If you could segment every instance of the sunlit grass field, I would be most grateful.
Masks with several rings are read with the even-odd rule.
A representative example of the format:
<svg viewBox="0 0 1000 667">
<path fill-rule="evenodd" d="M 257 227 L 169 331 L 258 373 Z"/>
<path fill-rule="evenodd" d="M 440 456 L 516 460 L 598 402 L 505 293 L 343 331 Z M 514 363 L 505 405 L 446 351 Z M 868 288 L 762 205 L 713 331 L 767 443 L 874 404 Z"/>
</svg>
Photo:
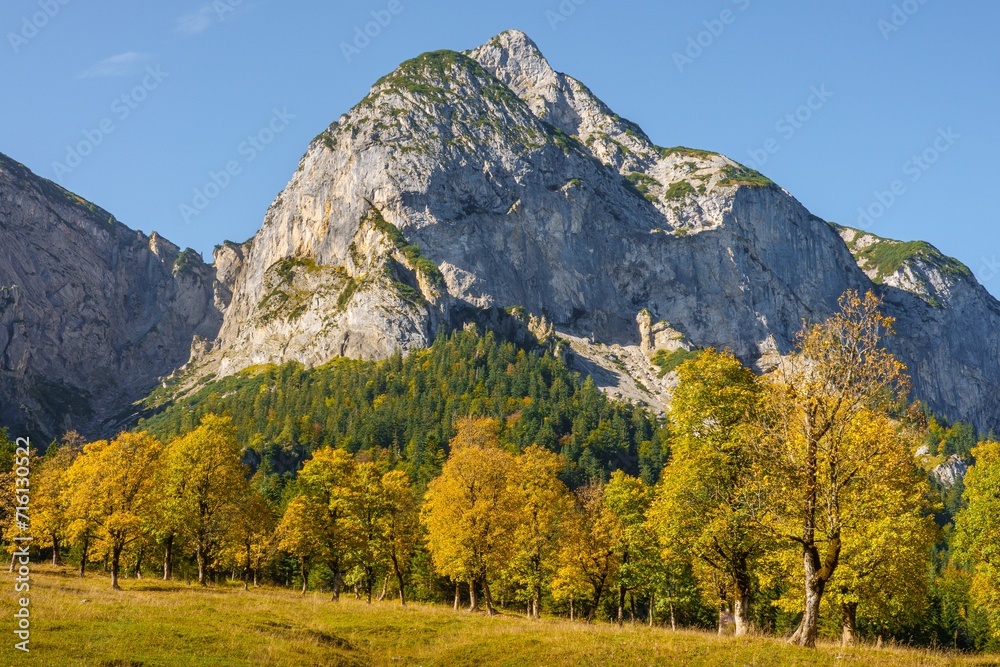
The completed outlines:
<svg viewBox="0 0 1000 667">
<path fill-rule="evenodd" d="M 31 599 L 31 653 L 26 655 L 14 649 L 13 616 L 15 601 L 12 574 L 0 573 L 0 665 L 142 667 L 167 666 L 186 667 L 390 665 L 506 666 L 549 665 L 690 665 L 703 666 L 842 665 L 1000 666 L 1000 656 L 968 656 L 921 650 L 859 648 L 846 650 L 827 644 L 812 652 L 766 638 L 720 638 L 712 633 L 602 624 L 587 625 L 560 620 L 529 621 L 522 617 L 507 615 L 491 618 L 440 606 L 412 604 L 403 609 L 396 601 L 367 604 L 348 597 L 335 604 L 325 594 L 311 593 L 303 596 L 289 590 L 219 586 L 205 590 L 179 582 L 123 579 L 123 592 L 111 591 L 109 578 L 93 573 L 81 581 L 71 570 L 34 565 Z"/>
</svg>

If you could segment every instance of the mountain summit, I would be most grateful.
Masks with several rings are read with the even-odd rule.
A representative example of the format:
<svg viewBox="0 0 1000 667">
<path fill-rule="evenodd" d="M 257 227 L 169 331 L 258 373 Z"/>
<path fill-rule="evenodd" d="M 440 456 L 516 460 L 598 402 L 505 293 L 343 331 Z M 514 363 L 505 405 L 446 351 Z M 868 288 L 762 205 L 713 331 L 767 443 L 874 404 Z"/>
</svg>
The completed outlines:
<svg viewBox="0 0 1000 667">
<path fill-rule="evenodd" d="M 822 221 L 764 175 L 710 151 L 655 145 L 638 126 L 618 116 L 580 82 L 554 70 L 526 34 L 508 30 L 469 52 L 437 51 L 409 60 L 375 83 L 366 97 L 312 140 L 288 184 L 269 209 L 259 232 L 247 243 L 221 245 L 216 254 L 215 305 L 224 319 L 212 349 L 200 345 L 189 367 L 196 374 L 231 374 L 252 365 L 296 361 L 313 366 L 339 356 L 382 358 L 429 345 L 437 333 L 471 322 L 560 339 L 567 358 L 611 393 L 659 406 L 669 393 L 670 374 L 662 377 L 656 364 L 685 349 L 724 347 L 764 372 L 793 347 L 796 331 L 833 313 L 845 289 L 876 290 L 897 322 L 893 348 L 908 365 L 916 395 L 942 416 L 970 420 L 983 430 L 1000 426 L 1000 306 L 964 267 L 925 244 L 899 243 Z M 177 360 L 180 349 L 163 349 L 164 359 Z M 198 327 L 182 330 L 188 342 Z"/>
</svg>

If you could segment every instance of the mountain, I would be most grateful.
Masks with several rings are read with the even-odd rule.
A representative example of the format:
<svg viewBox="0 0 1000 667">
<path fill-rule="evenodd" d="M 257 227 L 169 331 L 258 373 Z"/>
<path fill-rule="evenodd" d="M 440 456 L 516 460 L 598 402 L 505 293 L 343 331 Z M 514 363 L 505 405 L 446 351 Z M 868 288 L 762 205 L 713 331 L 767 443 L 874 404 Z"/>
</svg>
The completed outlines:
<svg viewBox="0 0 1000 667">
<path fill-rule="evenodd" d="M 221 309 L 230 296 L 215 278 L 215 271 L 192 250 L 183 250 L 154 233 L 150 238 L 119 223 L 113 215 L 31 172 L 25 167 L 0 153 L 0 423 L 17 433 L 52 438 L 73 427 L 90 436 L 106 433 L 131 415 L 131 404 L 148 393 L 161 378 L 188 360 L 193 345 L 214 340 L 222 323 Z"/>
<path fill-rule="evenodd" d="M 877 290 L 898 323 L 893 349 L 908 363 L 916 394 L 942 415 L 972 420 L 981 430 L 998 426 L 997 391 L 1000 380 L 1000 306 L 962 265 L 924 244 L 901 244 L 832 225 L 811 214 L 787 192 L 758 173 L 711 151 L 656 146 L 639 127 L 615 114 L 580 82 L 553 69 L 525 34 L 509 30 L 471 52 L 430 52 L 407 62 L 375 84 L 366 98 L 314 139 L 284 191 L 275 200 L 236 271 L 233 300 L 220 334 L 219 370 L 223 376 L 250 365 L 295 360 L 310 366 L 339 355 L 381 358 L 395 350 L 425 347 L 442 327 L 455 327 L 467 320 L 520 324 L 565 339 L 579 368 L 591 372 L 610 392 L 656 404 L 670 388 L 650 360 L 683 348 L 726 347 L 764 372 L 791 349 L 803 321 L 814 322 L 831 314 L 845 289 Z"/>
<path fill-rule="evenodd" d="M 121 409 L 169 373 L 192 384 L 209 375 L 229 376 L 249 366 L 296 361 L 312 367 L 339 356 L 376 359 L 429 346 L 437 334 L 474 322 L 515 337 L 551 339 L 562 357 L 612 395 L 659 407 L 670 393 L 673 366 L 689 349 L 728 348 L 763 373 L 792 348 L 803 322 L 817 322 L 833 313 L 844 290 L 876 290 L 897 323 L 892 349 L 908 364 L 915 395 L 947 419 L 967 419 L 983 431 L 1000 426 L 1000 306 L 963 266 L 926 244 L 895 242 L 821 220 L 768 178 L 720 154 L 690 148 L 657 146 L 637 125 L 618 116 L 580 82 L 553 69 L 533 42 L 520 31 L 508 31 L 469 52 L 440 51 L 420 55 L 376 82 L 366 97 L 312 140 L 290 181 L 268 209 L 261 228 L 247 243 L 219 245 L 212 268 L 155 236 L 149 239 L 8 160 L 0 173 L 0 285 L 19 285 L 0 296 L 0 349 L 5 349 L 1 389 L 7 415 L 58 418 L 67 408 L 42 398 L 51 382 L 85 392 L 88 404 L 72 408 L 88 425 L 113 425 Z"/>
</svg>

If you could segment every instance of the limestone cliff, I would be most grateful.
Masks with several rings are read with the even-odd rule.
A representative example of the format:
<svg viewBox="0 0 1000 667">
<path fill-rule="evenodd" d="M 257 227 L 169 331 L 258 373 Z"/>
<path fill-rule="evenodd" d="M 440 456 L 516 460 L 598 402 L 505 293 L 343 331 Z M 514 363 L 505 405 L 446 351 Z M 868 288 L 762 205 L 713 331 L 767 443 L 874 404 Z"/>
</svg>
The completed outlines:
<svg viewBox="0 0 1000 667">
<path fill-rule="evenodd" d="M 160 378 L 187 360 L 195 338 L 215 340 L 222 318 L 217 299 L 214 272 L 193 250 L 182 250 L 154 233 L 150 238 L 119 223 L 110 213 L 35 175 L 20 164 L 0 154 L 0 422 L 20 433 L 24 429 L 37 439 L 54 437 L 73 427 L 91 436 L 104 433 L 131 414 L 131 403 L 148 393 Z"/>
<path fill-rule="evenodd" d="M 376 358 L 426 345 L 438 330 L 491 311 L 521 311 L 547 320 L 570 344 L 582 369 L 598 372 L 607 388 L 629 398 L 660 405 L 670 380 L 649 375 L 655 349 L 726 347 L 764 371 L 790 348 L 803 321 L 816 321 L 832 313 L 845 289 L 879 289 L 899 324 L 895 348 L 910 366 L 916 393 L 949 418 L 970 418 L 981 427 L 997 426 L 996 398 L 1000 375 L 997 304 L 969 274 L 948 274 L 942 285 L 926 279 L 919 262 L 876 282 L 833 226 L 811 214 L 789 194 L 763 176 L 723 156 L 690 148 L 656 146 L 638 126 L 616 115 L 577 80 L 555 71 L 525 34 L 509 30 L 471 52 L 433 52 L 408 61 L 374 85 L 367 97 L 318 136 L 309 146 L 289 184 L 273 204 L 246 257 L 220 337 L 222 374 L 253 364 L 291 360 L 312 364 L 340 355 Z"/>
</svg>

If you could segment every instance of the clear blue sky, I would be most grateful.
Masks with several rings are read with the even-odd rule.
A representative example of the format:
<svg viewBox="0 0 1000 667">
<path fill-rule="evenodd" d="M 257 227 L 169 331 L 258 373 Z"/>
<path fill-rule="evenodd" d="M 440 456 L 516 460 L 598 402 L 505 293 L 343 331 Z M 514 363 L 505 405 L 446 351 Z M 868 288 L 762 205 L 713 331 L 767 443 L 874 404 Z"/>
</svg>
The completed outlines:
<svg viewBox="0 0 1000 667">
<path fill-rule="evenodd" d="M 554 67 L 582 80 L 620 114 L 639 123 L 656 143 L 717 150 L 747 164 L 767 146 L 776 150 L 758 167 L 822 218 L 856 226 L 859 206 L 874 212 L 869 229 L 886 237 L 927 240 L 966 263 L 994 294 L 1000 294 L 1000 230 L 996 208 L 997 159 L 1000 154 L 1000 57 L 996 37 L 1000 4 L 983 0 L 845 0 L 837 3 L 797 0 L 625 1 L 590 0 L 422 1 L 240 0 L 145 2 L 118 0 L 5 0 L 0 11 L 3 103 L 0 107 L 0 151 L 113 212 L 124 223 L 206 253 L 223 239 L 243 240 L 256 231 L 270 202 L 284 186 L 311 138 L 365 95 L 370 85 L 400 62 L 430 49 L 470 49 L 506 28 L 519 28 L 532 36 Z M 240 171 L 186 222 L 179 210 L 232 161 Z M 367 46 L 347 59 L 341 46 L 391 3 L 397 11 Z M 87 156 L 67 162 L 67 146 L 95 143 Z M 875 192 L 891 192 L 895 181 L 895 202 L 881 210 Z M 268 145 L 243 143 L 264 129 Z M 933 164 L 911 161 L 923 153 Z M 295 117 L 275 118 L 275 109 Z"/>
</svg>

